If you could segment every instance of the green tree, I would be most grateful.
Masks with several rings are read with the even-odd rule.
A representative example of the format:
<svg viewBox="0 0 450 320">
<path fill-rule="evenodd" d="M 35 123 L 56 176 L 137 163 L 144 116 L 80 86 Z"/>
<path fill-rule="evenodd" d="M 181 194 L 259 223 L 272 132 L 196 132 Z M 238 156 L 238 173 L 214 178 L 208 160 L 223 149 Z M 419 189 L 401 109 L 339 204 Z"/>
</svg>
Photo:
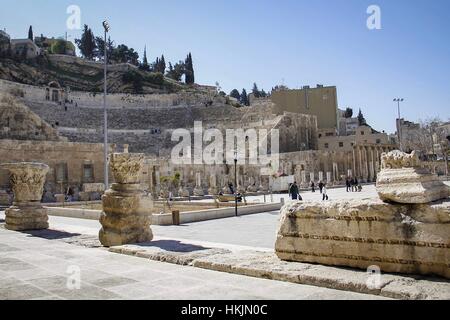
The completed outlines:
<svg viewBox="0 0 450 320">
<path fill-rule="evenodd" d="M 346 108 L 344 115 L 344 117 L 348 119 L 348 118 L 352 118 L 353 116 L 353 109 L 351 108 Z"/>
<path fill-rule="evenodd" d="M 97 47 L 94 35 L 93 36 L 92 30 L 87 26 L 89 25 L 84 25 L 84 29 L 82 34 L 81 39 L 76 39 L 75 42 L 79 49 L 83 57 L 90 60 L 93 60 L 95 56 Z"/>
<path fill-rule="evenodd" d="M 362 111 L 360 110 L 362 109 L 359 109 L 358 118 L 357 116 L 358 120 L 360 126 L 367 125 L 367 122 L 363 115 Z"/>
<path fill-rule="evenodd" d="M 189 53 L 185 61 L 185 80 L 186 84 L 194 84 L 195 82 L 195 75 L 193 65 L 192 57 L 191 53 Z"/>
<path fill-rule="evenodd" d="M 252 92 L 255 98 L 260 98 L 261 95 L 257 85 L 255 82 L 253 86 Z"/>
<path fill-rule="evenodd" d="M 185 66 L 183 61 L 181 61 L 172 66 L 171 62 L 170 64 L 169 62 L 169 69 L 167 73 L 167 76 L 172 79 L 176 81 L 181 81 L 181 79 L 183 75 L 185 72 Z"/>
<path fill-rule="evenodd" d="M 105 45 L 103 37 L 96 37 L 95 40 L 96 45 L 95 56 L 99 59 L 104 59 Z M 115 48 L 114 40 L 113 42 L 110 37 L 108 37 L 107 42 L 107 55 L 109 60 L 111 60 L 112 55 Z"/>
<path fill-rule="evenodd" d="M 133 48 L 129 48 L 129 47 L 123 44 L 121 44 L 114 49 L 112 55 L 113 60 L 119 63 L 130 63 L 130 64 L 138 66 L 139 64 L 139 55 Z"/>
<path fill-rule="evenodd" d="M 245 88 L 242 91 L 241 96 L 240 94 L 241 99 L 240 101 L 242 105 L 247 106 L 249 106 L 249 101 L 247 92 Z"/>
<path fill-rule="evenodd" d="M 237 89 L 234 89 L 230 92 L 230 96 L 238 100 L 239 101 L 241 100 L 241 96 L 238 90 Z"/>
<path fill-rule="evenodd" d="M 150 71 L 150 66 L 148 62 L 146 48 L 145 46 L 144 50 L 143 61 L 140 67 L 142 70 L 146 71 Z"/>
<path fill-rule="evenodd" d="M 67 49 L 67 45 L 66 41 L 62 39 L 58 39 L 52 44 L 50 49 L 51 53 L 56 54 L 66 54 Z"/>
<path fill-rule="evenodd" d="M 31 39 L 29 40 L 34 41 L 34 38 L 32 26 L 30 25 L 28 33 L 28 39 Z"/>
</svg>

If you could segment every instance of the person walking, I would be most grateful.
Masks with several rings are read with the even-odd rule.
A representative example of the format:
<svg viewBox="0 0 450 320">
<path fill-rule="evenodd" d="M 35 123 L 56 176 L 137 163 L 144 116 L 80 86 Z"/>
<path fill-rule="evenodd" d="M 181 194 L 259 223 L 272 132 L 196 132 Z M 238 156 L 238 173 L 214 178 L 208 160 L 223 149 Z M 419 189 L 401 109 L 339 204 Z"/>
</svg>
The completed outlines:
<svg viewBox="0 0 450 320">
<path fill-rule="evenodd" d="M 320 181 L 318 186 L 319 186 L 320 193 L 322 194 L 322 192 L 324 187 L 324 183 L 321 181 Z"/>
<path fill-rule="evenodd" d="M 315 186 L 314 181 L 311 181 L 311 189 L 314 194 L 315 192 Z"/>
<path fill-rule="evenodd" d="M 324 185 L 323 188 L 322 192 L 323 198 L 322 196 L 323 200 L 322 198 L 323 201 L 328 200 L 329 200 L 329 197 L 328 197 L 326 185 Z"/>
<path fill-rule="evenodd" d="M 295 181 L 291 186 L 289 190 L 289 192 L 291 196 L 292 200 L 298 200 L 299 193 L 299 189 L 297 184 Z"/>
<path fill-rule="evenodd" d="M 355 192 L 358 192 L 359 182 L 357 178 L 355 178 Z"/>
<path fill-rule="evenodd" d="M 351 183 L 349 178 L 347 178 L 346 181 L 346 192 L 350 192 L 351 187 Z"/>
</svg>

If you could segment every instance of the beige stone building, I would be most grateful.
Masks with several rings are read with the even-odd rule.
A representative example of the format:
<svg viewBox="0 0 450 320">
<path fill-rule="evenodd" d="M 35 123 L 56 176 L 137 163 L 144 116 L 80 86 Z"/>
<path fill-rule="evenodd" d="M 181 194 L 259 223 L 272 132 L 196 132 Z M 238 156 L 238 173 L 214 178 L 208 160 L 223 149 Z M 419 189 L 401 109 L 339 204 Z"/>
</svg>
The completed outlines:
<svg viewBox="0 0 450 320">
<path fill-rule="evenodd" d="M 27 59 L 31 59 L 36 57 L 41 54 L 41 50 L 32 40 L 28 39 L 12 39 L 11 42 L 11 51 L 13 56 L 19 58 L 24 57 Z"/>
<path fill-rule="evenodd" d="M 318 85 L 314 88 L 305 85 L 302 89 L 273 91 L 269 99 L 276 104 L 276 112 L 280 114 L 286 111 L 317 116 L 318 122 L 318 129 L 338 129 L 338 110 L 337 91 L 335 86 L 326 86 Z"/>
</svg>

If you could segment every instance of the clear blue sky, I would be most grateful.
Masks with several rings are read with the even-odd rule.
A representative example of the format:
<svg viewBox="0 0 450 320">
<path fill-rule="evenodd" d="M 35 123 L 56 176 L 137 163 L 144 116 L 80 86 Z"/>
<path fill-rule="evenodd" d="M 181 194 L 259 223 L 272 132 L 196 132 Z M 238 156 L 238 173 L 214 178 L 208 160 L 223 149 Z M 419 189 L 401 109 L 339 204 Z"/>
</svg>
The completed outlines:
<svg viewBox="0 0 450 320">
<path fill-rule="evenodd" d="M 28 25 L 33 25 L 35 35 L 63 36 L 66 31 L 67 5 L 76 4 L 82 9 L 82 24 L 88 24 L 98 36 L 102 33 L 101 21 L 106 18 L 111 22 L 111 38 L 117 43 L 125 43 L 142 53 L 146 44 L 150 60 L 163 53 L 167 60 L 175 62 L 184 58 L 190 50 L 193 55 L 197 83 L 213 85 L 217 80 L 227 93 L 234 88 L 250 90 L 254 81 L 267 90 L 282 82 L 292 88 L 308 84 L 336 85 L 338 89 L 338 102 L 340 107 L 362 108 L 365 117 L 376 129 L 395 132 L 396 109 L 392 99 L 398 96 L 406 99 L 402 109 L 403 115 L 412 121 L 437 116 L 447 120 L 450 116 L 450 0 L 279 0 L 206 0 L 184 1 L 180 0 L 122 1 L 48 0 L 44 1 L 26 0 L 1 0 L 0 29 L 6 28 L 12 37 L 27 37 Z M 371 30 L 366 27 L 367 7 L 372 4 L 380 5 L 382 30 Z M 81 32 L 69 30 L 70 39 L 78 38 Z"/>
</svg>

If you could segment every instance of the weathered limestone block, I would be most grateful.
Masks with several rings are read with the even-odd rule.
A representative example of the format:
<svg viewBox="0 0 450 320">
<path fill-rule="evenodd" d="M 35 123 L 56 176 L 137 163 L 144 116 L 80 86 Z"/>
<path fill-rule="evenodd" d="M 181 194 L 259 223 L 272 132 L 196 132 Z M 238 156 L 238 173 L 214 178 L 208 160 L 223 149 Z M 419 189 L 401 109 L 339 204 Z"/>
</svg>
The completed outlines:
<svg viewBox="0 0 450 320">
<path fill-rule="evenodd" d="M 277 256 L 283 260 L 339 266 L 345 266 L 366 269 L 370 266 L 375 265 L 385 272 L 421 274 L 432 274 L 450 278 L 450 200 L 428 204 L 389 204 L 376 199 L 342 202 L 332 201 L 327 203 L 317 202 L 291 203 L 283 207 L 281 222 L 275 247 Z"/>
<path fill-rule="evenodd" d="M 190 195 L 189 190 L 182 185 L 181 185 L 178 191 L 179 198 L 180 197 L 189 197 Z"/>
<path fill-rule="evenodd" d="M 80 201 L 89 201 L 90 199 L 90 194 L 86 192 L 81 192 L 80 191 L 79 196 Z"/>
<path fill-rule="evenodd" d="M 5 164 L 0 167 L 7 169 L 10 173 L 12 189 L 14 194 L 14 201 L 12 206 L 5 210 L 5 220 L 7 229 L 16 231 L 48 229 L 48 217 L 46 209 L 41 205 L 41 201 L 46 175 L 50 168 L 46 165 L 41 163 L 23 163 L 17 163 Z"/>
<path fill-rule="evenodd" d="M 56 201 L 57 203 L 61 203 L 65 202 L 65 195 L 63 194 L 55 194 Z"/>
<path fill-rule="evenodd" d="M 82 191 L 88 193 L 94 192 L 99 193 L 103 193 L 105 190 L 105 185 L 102 183 L 84 183 L 82 187 Z"/>
<path fill-rule="evenodd" d="M 436 175 L 431 174 L 428 169 L 421 167 L 421 163 L 416 153 L 408 154 L 396 150 L 382 155 L 382 168 L 377 178 L 377 191 L 380 198 L 384 201 L 388 201 L 407 204 L 423 204 L 428 203 L 442 199 L 448 198 L 450 194 L 449 187 L 439 180 Z"/>
<path fill-rule="evenodd" d="M 100 242 L 107 247 L 132 243 L 149 242 L 154 238 L 150 228 L 151 220 L 151 216 L 152 200 L 146 196 L 139 181 L 139 175 L 143 166 L 144 158 L 143 154 L 116 153 L 111 155 L 111 167 L 116 183 L 112 184 L 111 189 L 106 191 L 102 198 L 103 210 L 100 220 L 102 227 L 99 233 Z"/>
</svg>

